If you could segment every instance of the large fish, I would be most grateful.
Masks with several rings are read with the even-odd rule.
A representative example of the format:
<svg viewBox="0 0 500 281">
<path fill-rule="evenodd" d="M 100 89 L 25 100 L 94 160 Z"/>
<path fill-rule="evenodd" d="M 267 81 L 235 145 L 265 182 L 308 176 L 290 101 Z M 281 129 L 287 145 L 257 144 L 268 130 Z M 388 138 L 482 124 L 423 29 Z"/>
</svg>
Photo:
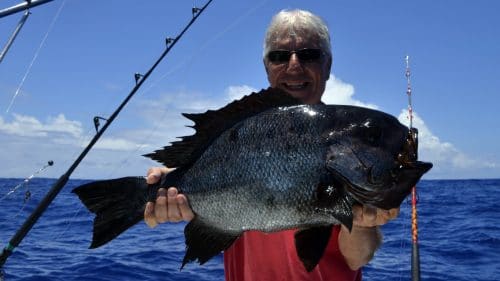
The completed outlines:
<svg viewBox="0 0 500 281">
<path fill-rule="evenodd" d="M 176 169 L 164 177 L 159 185 L 148 186 L 143 176 L 91 182 L 73 190 L 89 210 L 95 214 L 92 248 L 105 244 L 142 219 L 146 201 L 155 199 L 158 187 L 176 186 L 188 199 L 196 217 L 185 226 L 186 252 L 181 268 L 188 262 L 197 261 L 201 264 L 228 248 L 245 230 L 256 230 L 270 232 L 297 228 L 295 239 L 297 253 L 308 271 L 312 270 L 320 260 L 329 238 L 332 225 L 342 224 L 352 229 L 352 204 L 366 204 L 385 209 L 398 207 L 424 173 L 431 168 L 433 164 L 417 161 L 416 129 L 411 131 L 392 116 L 379 111 L 352 106 L 332 105 L 305 105 L 280 90 L 270 88 L 245 97 L 218 110 L 199 114 L 183 114 L 195 123 L 196 133 L 146 156 Z"/>
</svg>

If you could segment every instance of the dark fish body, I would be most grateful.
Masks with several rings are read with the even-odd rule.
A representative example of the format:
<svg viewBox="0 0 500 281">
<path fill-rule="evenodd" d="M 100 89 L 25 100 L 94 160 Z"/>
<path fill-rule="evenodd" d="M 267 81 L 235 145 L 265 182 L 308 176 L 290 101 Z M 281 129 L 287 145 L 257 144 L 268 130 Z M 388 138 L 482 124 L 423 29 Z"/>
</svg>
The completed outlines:
<svg viewBox="0 0 500 281">
<path fill-rule="evenodd" d="M 296 239 L 297 252 L 308 270 L 312 270 L 320 259 L 329 237 L 332 224 L 345 224 L 349 229 L 352 225 L 352 204 L 361 203 L 387 209 L 398 207 L 419 179 L 433 165 L 416 161 L 403 161 L 405 154 L 414 153 L 408 143 L 409 130 L 392 116 L 379 111 L 351 106 L 329 105 L 302 105 L 285 94 L 271 88 L 261 93 L 253 94 L 220 110 L 199 114 L 184 115 L 195 122 L 196 134 L 148 155 L 166 165 L 177 169 L 163 178 L 159 186 L 175 186 L 188 197 L 190 205 L 196 216 L 185 228 L 187 250 L 183 264 L 196 260 L 203 263 L 231 245 L 246 230 L 258 230 L 267 232 L 298 228 Z M 147 186 L 143 178 L 124 178 L 94 182 L 74 189 L 87 207 L 96 214 L 92 247 L 97 247 L 111 240 L 132 225 L 141 220 L 147 198 L 155 196 L 157 187 Z"/>
<path fill-rule="evenodd" d="M 321 136 L 327 125 L 327 106 L 312 106 L 301 105 L 297 106 L 271 109 L 258 115 L 247 119 L 226 131 L 218 138 L 213 143 L 184 175 L 179 181 L 177 186 L 188 196 L 191 206 L 196 213 L 204 218 L 209 224 L 233 231 L 253 230 L 273 231 L 292 228 L 308 224 L 312 225 L 339 224 L 338 220 L 329 214 L 316 212 L 315 194 L 321 182 L 329 173 L 325 165 L 325 157 L 328 147 L 327 140 Z M 318 116 L 310 116 L 313 111 Z M 335 209 L 341 206 L 330 206 Z"/>
</svg>

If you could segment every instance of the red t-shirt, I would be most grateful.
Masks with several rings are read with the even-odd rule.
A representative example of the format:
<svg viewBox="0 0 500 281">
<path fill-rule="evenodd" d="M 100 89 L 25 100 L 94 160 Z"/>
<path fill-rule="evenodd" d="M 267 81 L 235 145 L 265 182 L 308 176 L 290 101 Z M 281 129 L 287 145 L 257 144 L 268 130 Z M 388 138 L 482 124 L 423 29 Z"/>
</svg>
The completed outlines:
<svg viewBox="0 0 500 281">
<path fill-rule="evenodd" d="M 326 250 L 318 265 L 310 272 L 306 271 L 296 252 L 294 240 L 294 236 L 295 230 L 290 230 L 267 234 L 262 232 L 254 231 L 245 232 L 231 247 L 224 252 L 224 259 L 225 277 L 227 281 L 277 281 L 281 280 L 292 281 L 361 281 L 361 270 L 354 271 L 349 268 L 340 252 L 338 244 L 339 226 L 335 226 Z"/>
</svg>

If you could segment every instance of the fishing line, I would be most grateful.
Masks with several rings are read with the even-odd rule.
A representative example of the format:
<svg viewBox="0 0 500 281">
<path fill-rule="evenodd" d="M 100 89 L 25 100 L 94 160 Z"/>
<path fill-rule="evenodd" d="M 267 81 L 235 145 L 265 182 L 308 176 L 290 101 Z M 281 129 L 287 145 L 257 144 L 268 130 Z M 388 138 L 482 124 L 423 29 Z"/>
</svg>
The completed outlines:
<svg viewBox="0 0 500 281">
<path fill-rule="evenodd" d="M 25 187 L 26 189 L 23 202 L 19 210 L 12 216 L 9 218 L 12 220 L 16 219 L 23 211 L 27 205 L 33 194 L 28 187 L 28 185 L 32 178 L 50 166 L 52 166 L 54 162 L 51 159 L 47 164 L 31 175 L 23 180 L 24 181 L 20 183 L 13 188 L 5 195 L 1 198 L 0 197 L 0 202 L 17 191 L 20 187 Z"/>
<path fill-rule="evenodd" d="M 236 27 L 243 21 L 267 4 L 268 0 L 263 0 L 258 3 L 241 16 L 239 16 L 223 29 L 199 46 L 196 51 L 172 67 L 167 71 L 150 83 L 142 92 L 145 97 L 152 89 L 157 88 L 160 83 L 172 74 L 189 65 L 192 65 L 196 57 L 200 55 L 201 51 L 206 49 L 225 34 Z M 107 170 L 110 177 L 128 163 L 129 159 L 136 157 L 141 150 L 148 146 L 148 140 L 151 140 L 154 133 L 158 131 L 160 125 L 156 124 L 152 129 L 148 130 L 150 133 L 143 136 L 135 149 L 129 151 L 125 157 L 120 161 L 121 165 L 115 165 Z M 135 77 L 136 81 L 142 78 L 141 73 L 135 73 Z M 167 112 L 163 112 L 159 119 L 164 121 Z M 167 44 L 171 43 L 172 38 L 167 38 Z M 193 1 L 193 7 L 196 7 L 196 1 Z"/>
<path fill-rule="evenodd" d="M 37 59 L 40 52 L 45 43 L 46 39 L 47 39 L 49 34 L 54 26 L 66 2 L 66 0 L 64 0 L 59 8 L 48 29 L 33 57 L 24 75 L 13 96 L 8 107 L 7 108 L 6 113 L 9 113 L 10 110 L 13 105 L 14 102 L 24 84 L 27 77 L 31 71 L 31 69 Z"/>
<path fill-rule="evenodd" d="M 399 252 L 397 256 L 406 256 L 404 253 L 407 248 L 407 245 L 405 237 L 406 237 L 407 230 L 411 228 L 407 227 L 409 226 L 411 219 L 411 212 L 409 212 L 406 216 L 402 218 L 402 223 L 403 227 L 400 233 L 401 238 L 399 240 L 401 241 L 400 244 Z M 405 271 L 400 266 L 398 273 L 398 280 L 403 280 L 403 277 L 405 273 Z M 406 201 L 408 207 L 409 205 L 410 207 L 411 202 L 408 197 Z"/>
<path fill-rule="evenodd" d="M 31 193 L 28 188 L 28 186 L 27 184 L 25 185 L 26 189 L 25 195 L 21 208 L 17 211 L 18 212 L 11 217 L 10 218 L 11 220 L 15 220 L 23 211 L 27 205 L 28 202 L 35 193 Z"/>
<path fill-rule="evenodd" d="M 75 219 L 80 213 L 83 207 L 83 205 L 81 204 L 77 204 L 79 205 L 78 209 L 74 211 L 74 213 L 72 217 L 65 220 L 65 225 L 63 230 L 59 231 L 59 234 L 52 239 L 55 241 L 56 241 L 60 239 L 69 229 L 71 225 L 71 223 L 75 221 Z"/>
<path fill-rule="evenodd" d="M 170 70 L 162 75 L 156 80 L 151 83 L 149 87 L 144 90 L 144 94 L 148 92 L 158 84 L 172 73 L 183 67 L 188 65 L 192 65 L 195 58 L 200 55 L 201 51 L 205 50 L 214 42 L 220 39 L 225 34 L 236 27 L 243 21 L 249 17 L 264 6 L 270 0 L 262 0 L 261 2 L 257 3 L 254 7 L 250 9 L 245 13 L 238 17 L 232 22 L 219 32 L 213 36 L 199 47 L 196 52 L 189 56 Z"/>
<path fill-rule="evenodd" d="M 150 90 L 156 87 L 162 81 L 173 73 L 184 67 L 192 64 L 196 57 L 200 55 L 200 53 L 222 37 L 228 32 L 236 27 L 242 22 L 252 15 L 258 10 L 265 6 L 269 0 L 263 0 L 258 3 L 252 8 L 242 15 L 237 17 L 232 22 L 219 32 L 213 36 L 209 40 L 202 44 L 200 46 L 193 54 L 187 57 L 157 79 L 150 84 L 151 85 L 142 92 L 146 95 Z M 159 123 L 155 123 L 157 124 L 149 131 L 150 133 L 144 136 L 140 146 L 136 150 L 129 153 L 125 159 L 128 159 L 134 156 L 135 154 L 146 146 L 147 140 L 151 140 L 154 133 L 159 131 Z M 159 119 L 164 120 L 167 113 L 168 112 L 164 111 Z M 125 163 L 128 160 L 124 160 Z"/>
<path fill-rule="evenodd" d="M 150 84 L 142 93 L 146 95 L 153 89 L 157 87 L 161 82 L 172 74 L 189 65 L 192 65 L 196 57 L 200 55 L 201 51 L 206 49 L 225 34 L 236 27 L 242 22 L 264 6 L 270 0 L 263 0 L 250 9 L 241 16 L 239 16 L 223 29 L 199 46 L 197 50 L 180 62 L 175 65 Z M 121 165 L 113 166 L 113 168 L 109 170 L 110 175 L 114 174 L 117 170 L 126 165 L 130 159 L 137 156 L 141 150 L 148 146 L 148 140 L 153 139 L 153 134 L 159 131 L 159 123 L 156 123 L 154 127 L 150 129 L 148 134 L 144 135 L 141 139 L 140 143 L 135 150 L 130 150 L 124 158 L 120 161 Z M 160 120 L 165 120 L 167 112 L 165 110 L 158 119 Z M 195 6 L 195 1 L 193 1 L 193 6 Z"/>
<path fill-rule="evenodd" d="M 0 202 L 2 201 L 10 195 L 17 191 L 20 187 L 27 186 L 27 185 L 31 179 L 41 172 L 43 171 L 50 166 L 51 166 L 55 163 L 51 160 L 49 160 L 46 165 L 45 165 L 41 168 L 32 174 L 28 177 L 23 180 L 24 181 L 20 183 L 13 188 L 6 194 L 1 198 L 0 197 Z"/>
</svg>

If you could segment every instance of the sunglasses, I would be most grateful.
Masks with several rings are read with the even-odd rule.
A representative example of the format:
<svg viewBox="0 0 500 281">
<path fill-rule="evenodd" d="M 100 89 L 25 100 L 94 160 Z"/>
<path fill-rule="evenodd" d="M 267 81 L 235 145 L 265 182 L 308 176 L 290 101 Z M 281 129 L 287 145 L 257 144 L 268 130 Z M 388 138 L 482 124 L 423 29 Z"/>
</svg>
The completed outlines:
<svg viewBox="0 0 500 281">
<path fill-rule="evenodd" d="M 315 49 L 306 48 L 292 51 L 286 50 L 276 50 L 270 51 L 267 55 L 267 59 L 272 63 L 279 64 L 288 63 L 292 54 L 296 54 L 296 55 L 301 62 L 312 62 L 316 61 L 320 59 L 323 53 L 321 49 Z"/>
</svg>

